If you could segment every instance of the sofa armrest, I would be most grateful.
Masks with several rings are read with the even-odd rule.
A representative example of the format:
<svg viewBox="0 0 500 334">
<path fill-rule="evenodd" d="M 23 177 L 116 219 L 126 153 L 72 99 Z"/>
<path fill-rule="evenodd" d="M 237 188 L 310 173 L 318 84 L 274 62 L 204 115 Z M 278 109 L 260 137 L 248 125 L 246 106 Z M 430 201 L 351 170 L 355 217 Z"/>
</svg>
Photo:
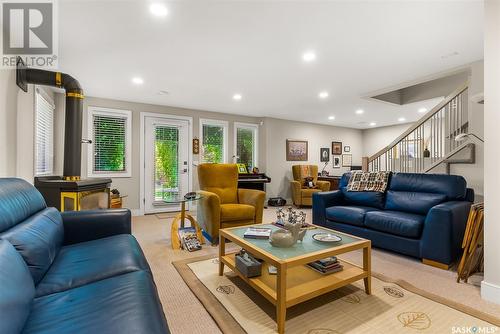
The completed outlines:
<svg viewBox="0 0 500 334">
<path fill-rule="evenodd" d="M 465 201 L 450 201 L 435 206 L 429 211 L 425 220 L 421 243 L 421 254 L 422 258 L 431 260 L 445 264 L 451 264 L 460 254 L 462 241 L 471 205 L 471 202 Z"/>
<path fill-rule="evenodd" d="M 293 204 L 297 205 L 301 205 L 301 183 L 297 181 L 293 180 L 291 181 L 290 181 L 292 193 L 292 200 Z"/>
<path fill-rule="evenodd" d="M 330 182 L 328 181 L 317 181 L 317 183 L 316 183 L 319 189 L 324 192 L 330 190 Z"/>
<path fill-rule="evenodd" d="M 207 233 L 210 239 L 211 243 L 216 243 L 219 241 L 213 239 L 218 237 L 218 233 L 220 226 L 220 217 L 221 211 L 220 204 L 220 199 L 218 195 L 212 192 L 204 191 L 197 191 L 202 197 L 197 204 L 197 222 L 202 229 Z"/>
<path fill-rule="evenodd" d="M 129 209 L 107 209 L 103 210 L 73 211 L 61 212 L 64 226 L 64 244 L 67 245 L 87 241 L 98 239 L 119 234 L 131 234 L 131 213 Z"/>
<path fill-rule="evenodd" d="M 312 198 L 313 205 L 312 206 L 312 218 L 313 224 L 324 226 L 326 221 L 326 209 L 329 207 L 341 204 L 343 199 L 343 193 L 339 190 L 334 191 L 324 192 L 319 192 L 313 193 Z"/>
<path fill-rule="evenodd" d="M 238 200 L 240 204 L 246 204 L 251 205 L 255 207 L 255 223 L 258 224 L 262 223 L 263 211 L 266 193 L 262 191 L 258 190 L 246 189 L 238 189 Z"/>
</svg>

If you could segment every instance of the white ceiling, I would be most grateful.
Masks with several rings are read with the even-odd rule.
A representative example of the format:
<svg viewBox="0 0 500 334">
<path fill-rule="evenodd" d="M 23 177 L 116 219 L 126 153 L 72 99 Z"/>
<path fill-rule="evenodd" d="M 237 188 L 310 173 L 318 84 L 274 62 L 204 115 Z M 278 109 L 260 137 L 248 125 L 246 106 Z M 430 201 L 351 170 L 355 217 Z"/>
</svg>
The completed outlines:
<svg viewBox="0 0 500 334">
<path fill-rule="evenodd" d="M 148 1 L 62 1 L 59 5 L 60 52 L 59 61 L 60 69 L 78 78 L 88 96 L 93 96 L 254 116 L 264 116 L 361 128 L 369 127 L 368 123 L 375 121 L 380 126 L 398 123 L 398 118 L 405 117 L 407 121 L 415 120 L 421 115 L 416 111 L 422 107 L 431 108 L 437 100 L 402 106 L 395 106 L 362 98 L 368 93 L 460 66 L 483 58 L 483 1 L 228 1 L 192 0 L 165 2 L 170 12 L 164 19 L 150 15 Z M 303 63 L 302 53 L 313 49 L 317 55 L 316 62 Z M 329 98 L 320 101 L 317 94 L 325 89 L 330 93 Z M 145 83 L 139 87 L 130 81 L 136 76 L 143 78 Z M 244 98 L 234 102 L 232 95 L 240 92 Z M 362 115 L 353 113 L 360 108 L 366 112 Z M 167 90 L 169 95 L 159 95 L 160 90 Z M 327 120 L 333 114 L 336 120 Z"/>
</svg>

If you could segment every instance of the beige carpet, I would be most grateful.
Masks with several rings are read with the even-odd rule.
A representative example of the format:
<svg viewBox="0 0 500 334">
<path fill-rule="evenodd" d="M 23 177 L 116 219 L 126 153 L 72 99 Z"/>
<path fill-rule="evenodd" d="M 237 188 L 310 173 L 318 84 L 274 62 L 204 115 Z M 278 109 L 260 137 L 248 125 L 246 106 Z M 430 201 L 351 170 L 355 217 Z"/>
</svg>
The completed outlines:
<svg viewBox="0 0 500 334">
<path fill-rule="evenodd" d="M 217 255 L 217 248 L 205 245 L 203 250 L 192 253 L 172 250 L 170 244 L 170 230 L 171 218 L 159 219 L 154 215 L 133 218 L 133 233 L 139 241 L 152 268 L 160 296 L 169 325 L 173 333 L 220 333 L 219 329 L 207 311 L 186 285 L 171 262 L 210 254 Z M 487 313 L 493 316 L 500 317 L 500 305 L 489 303 L 481 299 L 479 287 L 471 284 L 456 284 L 456 273 L 452 271 L 446 271 L 421 264 L 418 260 L 375 249 L 372 252 L 372 269 L 393 279 L 404 280 L 417 287 L 451 300 Z M 360 263 L 360 253 L 344 254 L 347 260 Z M 264 216 L 267 222 L 274 216 L 274 209 L 265 210 Z M 310 218 L 310 210 L 308 210 L 308 218 Z"/>
<path fill-rule="evenodd" d="M 500 319 L 494 319 L 469 308 L 463 307 L 426 293 L 403 282 L 392 282 L 387 278 L 377 274 L 372 279 L 372 295 L 366 295 L 362 280 L 350 285 L 290 308 L 287 312 L 286 333 L 358 333 L 362 334 L 383 333 L 444 333 L 453 332 L 452 328 L 484 328 L 493 329 L 500 324 Z M 230 270 L 226 268 L 224 277 L 218 276 L 218 258 L 211 256 L 175 262 L 175 266 L 183 278 L 213 316 L 224 332 L 233 334 L 240 333 L 275 333 L 276 329 L 274 306 L 249 286 Z"/>
</svg>

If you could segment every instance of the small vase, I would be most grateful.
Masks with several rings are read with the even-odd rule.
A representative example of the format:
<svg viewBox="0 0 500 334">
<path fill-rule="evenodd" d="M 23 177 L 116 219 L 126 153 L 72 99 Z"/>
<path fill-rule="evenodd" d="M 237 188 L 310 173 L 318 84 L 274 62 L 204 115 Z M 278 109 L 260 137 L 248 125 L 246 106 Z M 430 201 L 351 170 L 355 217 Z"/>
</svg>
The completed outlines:
<svg viewBox="0 0 500 334">
<path fill-rule="evenodd" d="M 430 156 L 430 150 L 429 152 L 428 148 L 425 148 L 423 152 L 423 157 L 425 158 L 429 158 Z"/>
</svg>

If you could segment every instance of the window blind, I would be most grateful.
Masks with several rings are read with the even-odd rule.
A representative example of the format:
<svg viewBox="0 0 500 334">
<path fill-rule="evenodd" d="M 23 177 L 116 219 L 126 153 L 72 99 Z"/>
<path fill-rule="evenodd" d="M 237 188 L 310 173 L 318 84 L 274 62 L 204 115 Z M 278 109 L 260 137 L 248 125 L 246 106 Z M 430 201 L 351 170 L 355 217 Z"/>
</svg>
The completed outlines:
<svg viewBox="0 0 500 334">
<path fill-rule="evenodd" d="M 207 163 L 223 163 L 224 147 L 224 127 L 219 125 L 203 124 L 202 133 L 202 151 L 203 153 L 202 162 Z"/>
<path fill-rule="evenodd" d="M 255 157 L 255 130 L 248 128 L 237 128 L 236 133 L 236 154 L 238 157 L 237 162 L 245 164 L 250 170 L 255 166 L 254 155 Z"/>
<path fill-rule="evenodd" d="M 93 172 L 121 172 L 126 171 L 126 128 L 127 118 L 124 116 L 113 116 L 94 114 L 93 117 L 93 143 L 94 151 Z"/>
<path fill-rule="evenodd" d="M 48 175 L 53 173 L 53 153 L 54 139 L 53 141 L 54 113 L 55 107 L 53 103 L 49 102 L 37 88 L 36 92 L 35 103 L 36 110 L 35 115 L 35 175 Z"/>
</svg>

